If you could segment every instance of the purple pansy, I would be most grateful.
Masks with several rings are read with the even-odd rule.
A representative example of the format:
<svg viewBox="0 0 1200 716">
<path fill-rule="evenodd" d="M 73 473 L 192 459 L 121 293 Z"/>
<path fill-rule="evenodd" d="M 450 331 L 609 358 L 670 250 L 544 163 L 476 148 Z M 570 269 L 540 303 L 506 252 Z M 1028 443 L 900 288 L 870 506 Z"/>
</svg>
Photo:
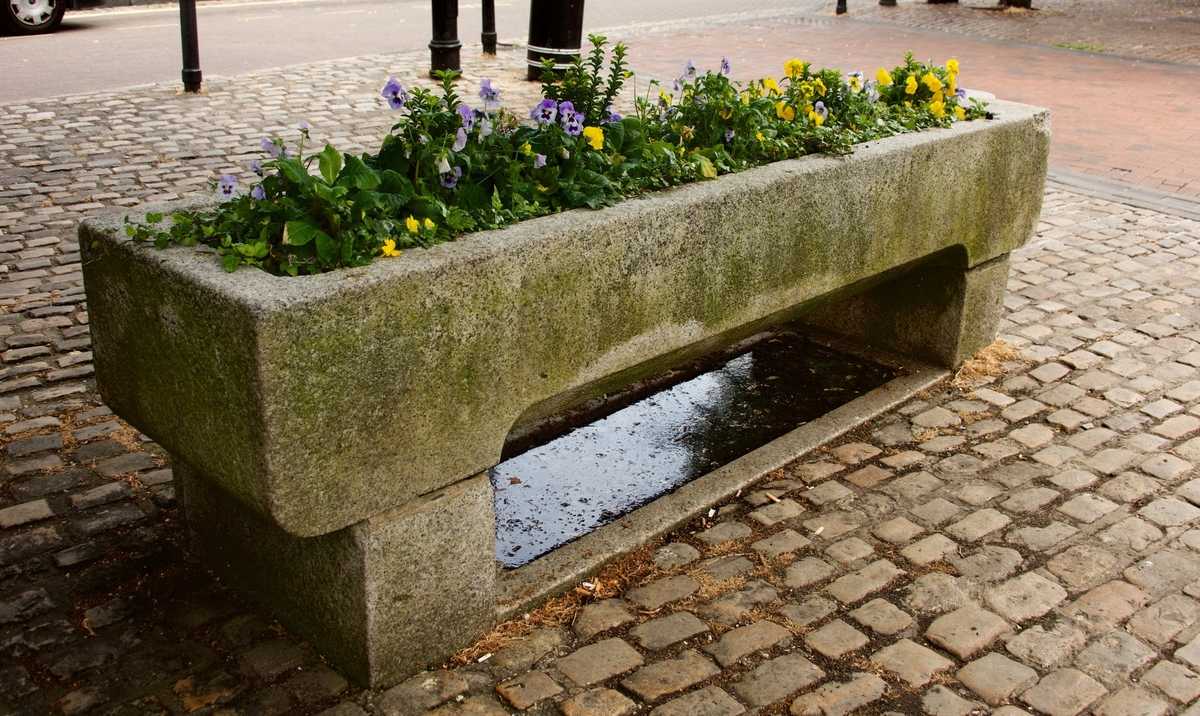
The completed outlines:
<svg viewBox="0 0 1200 716">
<path fill-rule="evenodd" d="M 273 158 L 278 158 L 281 154 L 281 146 L 273 140 L 263 135 L 260 142 L 260 146 L 263 152 L 264 152 Z"/>
<path fill-rule="evenodd" d="M 570 136 L 579 136 L 582 132 L 585 118 L 583 114 L 578 112 L 571 111 L 569 112 L 563 112 L 561 116 L 561 122 L 563 130 Z"/>
<path fill-rule="evenodd" d="M 260 163 L 256 160 L 253 160 L 250 165 L 251 170 L 259 176 L 263 176 L 263 169 Z"/>
<path fill-rule="evenodd" d="M 546 155 L 542 154 L 536 154 L 534 160 L 534 168 L 540 168 L 545 166 L 547 161 Z"/>
<path fill-rule="evenodd" d="M 493 85 L 493 79 L 483 79 L 480 85 L 479 95 L 484 104 L 485 109 L 489 110 L 498 108 L 500 104 L 499 99 L 499 88 Z"/>
<path fill-rule="evenodd" d="M 558 105 L 554 100 L 547 98 L 531 110 L 530 116 L 539 124 L 552 124 L 558 116 Z"/>
<path fill-rule="evenodd" d="M 253 199 L 260 201 L 265 199 L 265 191 L 261 185 L 256 185 L 252 190 L 250 194 Z"/>
<path fill-rule="evenodd" d="M 621 121 L 624 117 L 614 111 L 611 105 L 610 105 L 605 108 L 606 116 L 602 119 L 602 123 L 612 123 Z"/>
<path fill-rule="evenodd" d="M 967 97 L 967 91 L 962 87 L 956 89 L 954 96 L 960 100 L 965 100 Z"/>
<path fill-rule="evenodd" d="M 731 67 L 726 57 L 722 56 L 720 66 L 720 74 L 727 76 L 731 73 Z"/>
<path fill-rule="evenodd" d="M 218 193 L 225 197 L 232 196 L 236 188 L 238 182 L 235 176 L 228 174 L 223 174 L 218 177 L 217 188 Z"/>
<path fill-rule="evenodd" d="M 865 90 L 868 101 L 874 103 L 879 99 L 879 92 L 877 87 L 877 83 L 873 80 L 867 80 L 865 87 Z"/>
<path fill-rule="evenodd" d="M 482 142 L 484 138 L 490 135 L 494 129 L 487 112 L 480 110 L 473 110 L 473 116 L 479 127 L 479 141 Z"/>
<path fill-rule="evenodd" d="M 735 134 L 734 130 L 731 129 L 725 132 L 725 140 L 726 142 L 730 141 L 734 138 Z"/>
<path fill-rule="evenodd" d="M 824 120 L 828 118 L 829 112 L 828 110 L 822 101 L 817 101 L 814 106 L 814 111 Z"/>
<path fill-rule="evenodd" d="M 440 179 L 440 184 L 446 188 L 454 188 L 462 174 L 461 168 L 457 166 L 454 166 L 451 171 L 443 174 Z"/>
<path fill-rule="evenodd" d="M 308 132 L 310 128 L 310 124 L 306 121 L 301 121 L 299 125 L 299 129 L 303 132 Z"/>
<path fill-rule="evenodd" d="M 395 110 L 402 109 L 409 98 L 408 94 L 404 89 L 400 82 L 394 76 L 390 76 L 383 88 L 381 94 L 388 102 L 391 108 Z"/>
<path fill-rule="evenodd" d="M 685 62 L 685 70 L 682 78 L 691 79 L 696 77 L 698 73 L 693 61 L 690 59 Z"/>
<path fill-rule="evenodd" d="M 465 148 L 467 141 L 467 135 L 465 130 L 461 127 L 456 131 L 456 139 L 451 148 L 453 152 L 458 152 Z"/>
<path fill-rule="evenodd" d="M 471 108 L 464 104 L 462 104 L 457 107 L 457 111 L 460 115 L 463 130 L 470 132 L 474 125 L 474 116 Z"/>
</svg>

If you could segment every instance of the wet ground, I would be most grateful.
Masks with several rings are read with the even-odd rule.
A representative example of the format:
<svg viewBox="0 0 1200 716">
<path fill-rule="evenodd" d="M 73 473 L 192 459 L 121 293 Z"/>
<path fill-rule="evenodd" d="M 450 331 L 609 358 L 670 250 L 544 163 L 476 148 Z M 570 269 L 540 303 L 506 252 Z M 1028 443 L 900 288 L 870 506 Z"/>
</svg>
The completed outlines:
<svg viewBox="0 0 1200 716">
<path fill-rule="evenodd" d="M 897 375 L 895 370 L 818 344 L 793 331 L 782 331 L 762 338 L 739 354 L 707 357 L 648 381 L 660 389 L 644 397 L 634 396 L 624 406 L 607 404 L 587 422 L 574 418 L 577 426 L 502 462 L 491 470 L 497 510 L 497 560 L 507 567 L 518 567 L 659 497 L 878 387 Z"/>
</svg>

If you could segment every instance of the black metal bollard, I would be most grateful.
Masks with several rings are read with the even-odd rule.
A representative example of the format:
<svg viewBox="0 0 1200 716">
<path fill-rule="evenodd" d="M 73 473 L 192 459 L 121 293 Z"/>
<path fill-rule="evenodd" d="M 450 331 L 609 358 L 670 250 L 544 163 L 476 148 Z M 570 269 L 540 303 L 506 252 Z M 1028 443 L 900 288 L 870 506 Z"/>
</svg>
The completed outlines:
<svg viewBox="0 0 1200 716">
<path fill-rule="evenodd" d="M 564 69 L 581 52 L 584 0 L 531 0 L 527 59 L 529 80 L 539 80 L 541 76 L 542 58 L 548 58 L 554 60 L 556 69 Z"/>
<path fill-rule="evenodd" d="M 496 55 L 497 35 L 495 21 L 495 9 L 494 0 L 483 0 L 482 5 L 482 24 L 481 41 L 484 54 L 491 55 Z"/>
<path fill-rule="evenodd" d="M 195 0 L 180 0 L 180 22 L 183 60 L 182 79 L 185 91 L 193 93 L 201 91 L 202 75 L 199 64 L 198 33 Z"/>
<path fill-rule="evenodd" d="M 436 72 L 445 70 L 460 71 L 460 53 L 461 43 L 457 36 L 458 0 L 431 0 L 433 37 L 429 45 L 431 52 L 431 75 Z"/>
<path fill-rule="evenodd" d="M 836 13 L 838 15 L 842 15 L 847 13 L 847 0 L 837 0 Z"/>
<path fill-rule="evenodd" d="M 892 6 L 892 7 L 896 6 L 896 0 L 879 0 L 879 4 L 882 6 Z"/>
</svg>

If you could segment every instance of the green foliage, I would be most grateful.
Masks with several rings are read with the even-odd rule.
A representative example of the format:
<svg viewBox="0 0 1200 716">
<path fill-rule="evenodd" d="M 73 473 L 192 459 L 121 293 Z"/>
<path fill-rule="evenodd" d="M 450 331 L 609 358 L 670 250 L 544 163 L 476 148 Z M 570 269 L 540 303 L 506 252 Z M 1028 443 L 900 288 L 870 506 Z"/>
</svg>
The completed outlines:
<svg viewBox="0 0 1200 716">
<path fill-rule="evenodd" d="M 307 125 L 302 125 L 298 154 L 288 155 L 281 140 L 262 140 L 271 158 L 262 164 L 262 178 L 250 194 L 235 194 L 231 177 L 221 177 L 220 189 L 232 197 L 211 210 L 175 212 L 164 230 L 162 215 L 148 214 L 145 224 L 127 221 L 125 233 L 136 241 L 152 241 L 157 248 L 201 243 L 216 248 L 227 271 L 246 264 L 280 275 L 312 274 L 369 263 L 376 256 L 397 256 L 402 249 L 428 247 L 469 231 L 501 227 L 524 219 L 580 207 L 599 208 L 633 195 L 816 152 L 848 154 L 855 143 L 986 116 L 983 103 L 956 95 L 957 62 L 941 66 L 916 62 L 910 52 L 902 65 L 869 78 L 789 61 L 781 84 L 770 78 L 740 84 L 728 80 L 728 69 L 700 74 L 690 63 L 669 91 L 652 81 L 630 117 L 619 118 L 609 112 L 627 77 L 624 45 L 617 44 L 608 58 L 605 38 L 592 36 L 593 51 L 567 68 L 560 83 L 544 82 L 545 107 L 534 108 L 532 124 L 523 124 L 507 110 L 472 110 L 457 96 L 454 73 L 441 73 L 438 91 L 416 88 L 409 95 L 392 78 L 384 91 L 402 113 L 376 154 L 349 155 L 327 144 L 318 153 L 304 155 Z"/>
</svg>

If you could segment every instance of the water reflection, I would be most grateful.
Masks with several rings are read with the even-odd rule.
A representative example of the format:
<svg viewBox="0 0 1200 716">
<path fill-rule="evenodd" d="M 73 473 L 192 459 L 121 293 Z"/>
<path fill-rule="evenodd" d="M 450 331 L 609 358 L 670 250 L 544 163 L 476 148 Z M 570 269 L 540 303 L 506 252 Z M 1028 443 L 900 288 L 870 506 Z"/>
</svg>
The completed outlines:
<svg viewBox="0 0 1200 716">
<path fill-rule="evenodd" d="M 496 558 L 507 567 L 519 566 L 777 438 L 893 378 L 894 371 L 817 345 L 791 333 L 780 333 L 717 368 L 673 386 L 503 462 L 490 471 L 496 494 L 497 533 Z"/>
</svg>

